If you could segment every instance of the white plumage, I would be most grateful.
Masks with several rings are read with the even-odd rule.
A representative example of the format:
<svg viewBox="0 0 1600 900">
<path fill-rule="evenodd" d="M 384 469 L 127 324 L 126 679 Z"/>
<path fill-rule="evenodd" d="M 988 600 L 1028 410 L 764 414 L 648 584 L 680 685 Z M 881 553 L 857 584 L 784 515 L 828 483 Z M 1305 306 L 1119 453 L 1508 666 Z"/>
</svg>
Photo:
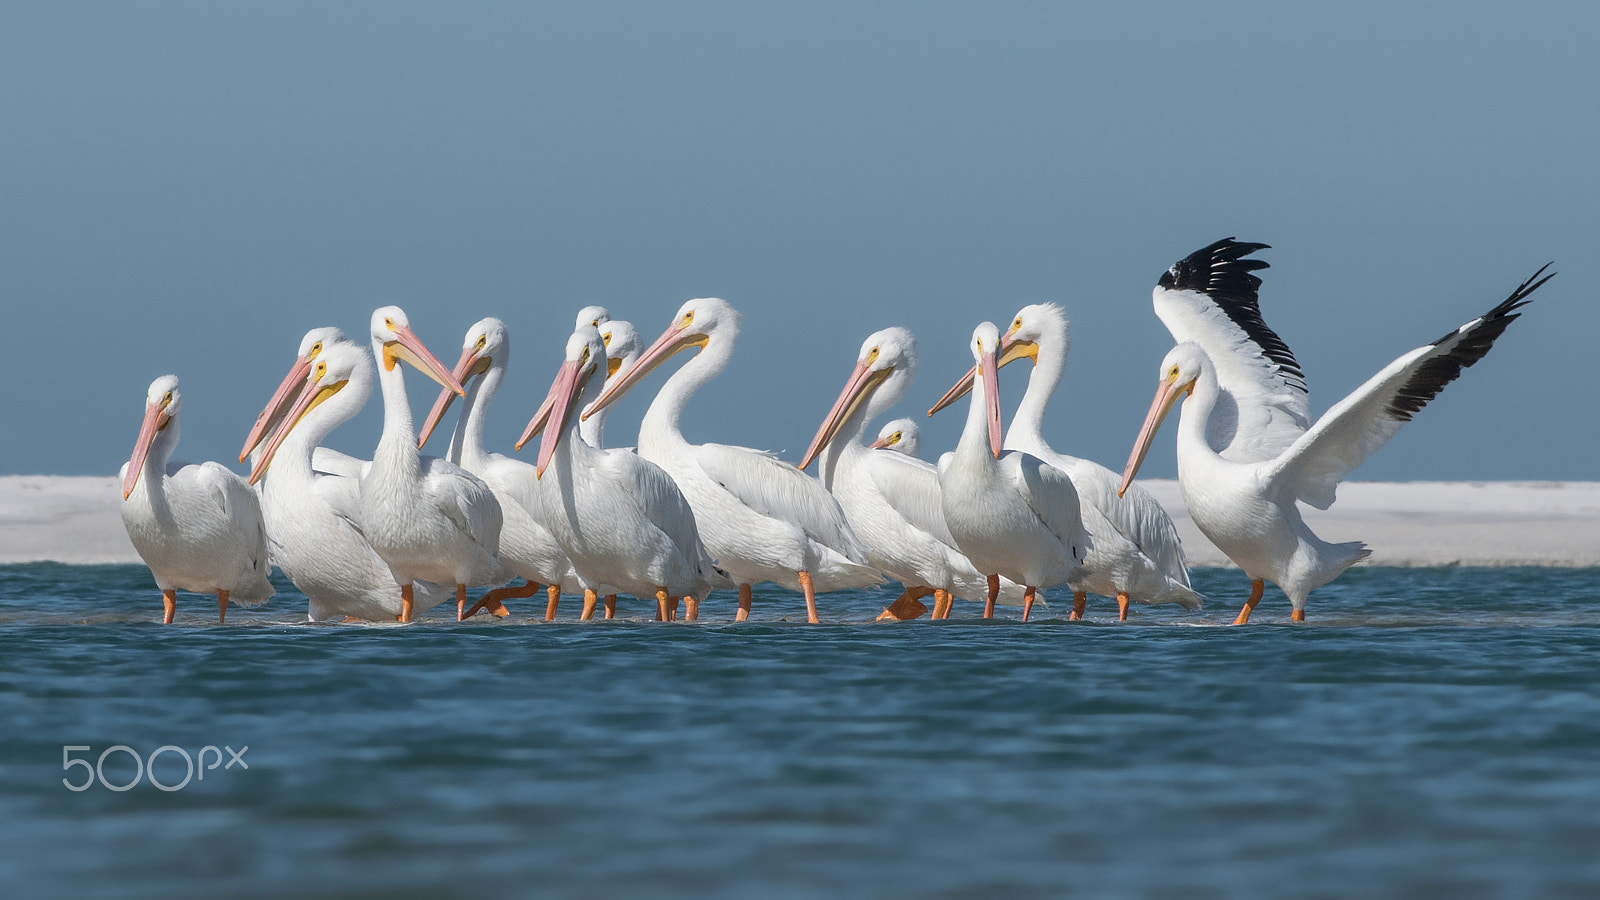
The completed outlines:
<svg viewBox="0 0 1600 900">
<path fill-rule="evenodd" d="M 861 446 L 860 436 L 868 424 L 900 400 L 911 385 L 917 366 L 917 344 L 910 330 L 896 327 L 875 332 L 864 341 L 854 370 L 804 456 L 802 468 L 817 458 L 820 481 L 833 493 L 854 532 L 863 543 L 869 563 L 907 588 L 888 610 L 893 618 L 914 618 L 923 611 L 919 599 L 931 593 L 935 596 L 934 618 L 946 618 L 952 597 L 975 601 L 988 597 L 988 579 L 956 548 L 944 518 L 937 470 L 931 465 L 902 452 Z M 881 441 L 900 445 L 908 432 L 916 442 L 915 425 L 907 423 L 892 432 L 887 427 Z M 1021 603 L 1022 587 L 1005 581 L 1001 595 L 1010 602 Z"/>
<path fill-rule="evenodd" d="M 358 413 L 370 397 L 374 375 L 372 360 L 366 349 L 349 341 L 326 341 L 269 438 L 261 447 L 251 477 L 259 493 L 274 561 L 309 600 L 308 617 L 315 622 L 347 616 L 370 621 L 395 621 L 407 612 L 391 569 L 368 543 L 358 522 L 359 484 L 365 461 L 355 460 L 355 471 L 329 472 L 321 468 L 320 442 L 338 426 Z M 413 587 L 414 613 L 422 613 L 453 596 L 453 587 L 418 581 Z"/>
<path fill-rule="evenodd" d="M 550 418 L 543 435 L 537 463 L 538 498 L 551 531 L 578 571 L 587 581 L 610 585 L 639 597 L 655 597 L 660 619 L 673 619 L 678 598 L 688 601 L 688 619 L 696 620 L 699 603 L 709 591 L 713 566 L 699 538 L 692 508 L 669 476 L 657 466 L 629 451 L 594 448 L 580 436 L 576 411 L 599 396 L 605 379 L 592 377 L 606 368 L 606 348 L 597 330 L 584 324 L 568 340 L 564 362 L 549 393 Z"/>
<path fill-rule="evenodd" d="M 177 376 L 167 375 L 155 379 L 148 388 L 144 417 L 132 456 L 118 474 L 124 488 L 120 514 L 130 539 L 163 593 L 165 624 L 174 621 L 176 589 L 218 596 L 219 623 L 224 621 L 229 600 L 247 608 L 266 602 L 275 592 L 268 578 L 268 551 L 259 500 L 244 480 L 215 461 L 196 465 L 169 462 L 180 436 L 179 414 L 182 400 Z"/>
<path fill-rule="evenodd" d="M 419 580 L 456 585 L 459 615 L 464 612 L 466 587 L 474 585 L 502 585 L 512 577 L 495 559 L 503 516 L 493 492 L 482 480 L 451 462 L 419 454 L 400 362 L 405 361 L 461 394 L 465 391 L 438 359 L 415 337 L 402 310 L 391 305 L 374 311 L 371 324 L 372 342 L 384 404 L 384 428 L 370 467 L 360 480 L 358 520 L 367 540 L 389 566 L 402 589 L 403 604 L 408 601 L 412 583 Z"/>
<path fill-rule="evenodd" d="M 739 314 L 721 299 L 705 298 L 685 302 L 668 329 L 627 372 L 609 386 L 585 415 L 602 410 L 666 359 L 684 348 L 699 347 L 700 352 L 671 376 L 653 401 L 641 424 L 637 453 L 667 471 L 692 506 L 704 545 L 741 592 L 739 620 L 747 616 L 751 584 L 770 581 L 806 594 L 809 621 L 816 622 L 814 592 L 871 586 L 881 581 L 831 495 L 816 481 L 766 452 L 719 444 L 690 445 L 682 435 L 678 422 L 690 395 L 726 367 L 738 333 Z"/>
<path fill-rule="evenodd" d="M 467 618 L 481 606 L 505 616 L 504 600 L 535 595 L 541 585 L 548 585 L 547 619 L 554 618 L 562 589 L 574 578 L 572 564 L 546 526 L 538 499 L 537 478 L 533 465 L 485 449 L 483 437 L 488 407 L 504 380 L 509 363 L 509 335 L 501 319 L 490 317 L 475 323 L 465 334 L 462 355 L 452 374 L 468 390 L 447 453 L 448 461 L 481 478 L 492 490 L 501 508 L 502 520 L 497 556 L 504 567 L 527 582 L 523 587 L 493 589 L 462 615 Z M 457 395 L 448 387 L 443 388 L 421 429 L 418 446 L 424 445 Z"/>
<path fill-rule="evenodd" d="M 957 546 L 980 571 L 1010 579 L 1025 586 L 1024 617 L 1026 621 L 1038 590 L 1065 583 L 1077 576 L 1091 541 L 1082 524 L 1077 493 L 1069 476 L 1029 454 L 1014 450 L 1002 452 L 997 370 L 998 328 L 986 321 L 974 330 L 971 348 L 978 367 L 968 417 L 955 452 L 940 459 L 939 475 L 945 519 Z"/>
<path fill-rule="evenodd" d="M 1252 579 L 1252 594 L 1234 622 L 1246 623 L 1268 579 L 1282 588 L 1291 601 L 1294 621 L 1303 620 L 1306 596 L 1370 553 L 1361 542 L 1327 544 L 1310 531 L 1299 514 L 1297 500 L 1325 509 L 1334 502 L 1336 486 L 1464 369 L 1482 358 L 1547 276 L 1543 267 L 1488 313 L 1395 360 L 1310 426 L 1304 376 L 1288 347 L 1261 319 L 1257 296 L 1260 278 L 1250 273 L 1267 265 L 1264 261 L 1243 258 L 1265 246 L 1224 239 L 1176 263 L 1162 277 L 1154 292 L 1156 310 L 1179 344 L 1163 359 L 1158 390 L 1124 472 L 1124 487 L 1136 473 L 1161 422 L 1173 405 L 1184 398 L 1177 443 L 1180 488 L 1193 522 Z"/>
<path fill-rule="evenodd" d="M 1076 596 L 1071 619 L 1081 619 L 1087 592 L 1118 598 L 1120 620 L 1127 620 L 1129 601 L 1145 604 L 1178 603 L 1188 609 L 1199 609 L 1202 598 L 1192 589 L 1177 531 L 1168 514 L 1150 494 L 1135 484 L 1119 496 L 1119 475 L 1097 463 L 1057 452 L 1042 435 L 1043 414 L 1064 374 L 1069 343 L 1069 324 L 1063 311 L 1056 304 L 1034 304 L 1019 310 L 1001 339 L 998 366 L 1027 357 L 1035 363 L 1027 387 L 1005 436 L 1004 449 L 1025 451 L 1070 476 L 1077 491 L 1083 523 L 1092 540 L 1081 573 L 1071 584 Z M 935 412 L 971 388 L 973 370 L 934 406 Z"/>
</svg>

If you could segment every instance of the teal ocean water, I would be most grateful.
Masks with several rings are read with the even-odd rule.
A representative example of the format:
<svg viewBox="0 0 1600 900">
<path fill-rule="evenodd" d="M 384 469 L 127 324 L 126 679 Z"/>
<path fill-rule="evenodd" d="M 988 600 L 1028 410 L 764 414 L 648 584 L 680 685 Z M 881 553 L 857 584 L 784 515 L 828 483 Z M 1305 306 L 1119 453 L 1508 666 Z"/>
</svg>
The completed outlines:
<svg viewBox="0 0 1600 900">
<path fill-rule="evenodd" d="M 1010 897 L 1593 896 L 1600 894 L 1600 570 L 1361 568 L 1313 595 L 1306 626 L 1289 625 L 1287 601 L 1270 590 L 1250 628 L 1226 628 L 1248 586 L 1236 571 L 1198 570 L 1208 609 L 1140 608 L 1120 626 L 1112 603 L 1092 597 L 1087 623 L 1067 623 L 1065 595 L 1027 625 L 1011 610 L 986 623 L 966 604 L 948 622 L 872 623 L 886 596 L 857 591 L 822 596 L 823 626 L 806 626 L 800 597 L 777 589 L 758 590 L 752 623 L 732 625 L 733 595 L 712 595 L 700 624 L 646 622 L 643 602 L 614 622 L 579 623 L 570 598 L 558 623 L 534 621 L 542 601 L 515 601 L 512 619 L 455 624 L 440 609 L 413 626 L 301 625 L 305 602 L 290 589 L 259 610 L 234 610 L 219 628 L 211 599 L 181 594 L 177 625 L 160 626 L 160 599 L 142 566 L 0 566 L 0 895 L 89 897 L 346 896 Z"/>
</svg>

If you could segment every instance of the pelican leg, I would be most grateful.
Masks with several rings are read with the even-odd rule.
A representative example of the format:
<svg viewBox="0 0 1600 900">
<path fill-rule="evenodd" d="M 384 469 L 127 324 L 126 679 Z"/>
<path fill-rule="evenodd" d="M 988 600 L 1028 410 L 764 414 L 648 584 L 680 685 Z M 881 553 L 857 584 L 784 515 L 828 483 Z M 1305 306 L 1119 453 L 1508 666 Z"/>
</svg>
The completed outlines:
<svg viewBox="0 0 1600 900">
<path fill-rule="evenodd" d="M 1022 621 L 1026 622 L 1029 621 L 1032 606 L 1035 600 L 1036 594 L 1036 588 L 1028 585 L 1025 589 Z"/>
<path fill-rule="evenodd" d="M 950 613 L 953 602 L 953 596 L 950 592 L 937 588 L 934 592 L 935 602 L 931 618 L 936 620 L 947 619 Z"/>
<path fill-rule="evenodd" d="M 699 600 L 691 595 L 686 595 L 683 599 L 686 611 L 686 621 L 695 622 L 698 620 L 698 612 Z"/>
<path fill-rule="evenodd" d="M 801 569 L 797 574 L 806 602 L 808 623 L 813 624 L 821 623 L 816 610 L 815 592 L 810 573 Z"/>
<path fill-rule="evenodd" d="M 1247 624 L 1254 609 L 1264 593 L 1264 582 L 1258 578 L 1251 581 L 1252 587 L 1251 593 L 1244 606 L 1232 624 L 1237 625 Z"/>
<path fill-rule="evenodd" d="M 174 621 L 176 604 L 175 590 L 164 590 L 162 593 L 164 608 L 163 624 L 170 624 Z"/>
<path fill-rule="evenodd" d="M 739 594 L 739 601 L 735 621 L 738 622 L 743 622 L 748 620 L 750 612 L 752 597 L 752 587 L 748 584 L 740 584 L 738 588 Z"/>
<path fill-rule="evenodd" d="M 913 620 L 920 617 L 928 609 L 919 599 L 934 593 L 934 589 L 923 586 L 908 588 L 876 617 L 877 621 L 889 620 L 904 621 Z"/>
<path fill-rule="evenodd" d="M 229 592 L 225 590 L 218 590 L 219 625 L 225 623 L 225 618 L 229 600 Z"/>
<path fill-rule="evenodd" d="M 1130 601 L 1127 592 L 1120 592 L 1117 596 L 1119 607 L 1119 622 L 1124 622 L 1128 620 Z"/>
<path fill-rule="evenodd" d="M 529 581 L 519 587 L 499 588 L 486 592 L 484 596 L 459 617 L 458 621 L 470 618 L 480 610 L 487 609 L 497 617 L 509 616 L 510 612 L 504 605 L 503 600 L 535 596 L 540 590 L 540 583 Z"/>
<path fill-rule="evenodd" d="M 1086 603 L 1086 592 L 1078 591 L 1074 593 L 1074 602 L 1073 609 L 1069 616 L 1069 621 L 1078 621 L 1082 620 Z"/>
<path fill-rule="evenodd" d="M 505 617 L 510 615 L 510 611 L 505 606 L 502 600 L 532 597 L 539 593 L 540 583 L 528 581 L 520 587 L 510 587 L 494 589 L 488 592 L 466 612 L 466 618 L 470 618 L 478 609 L 486 609 L 497 617 Z"/>
<path fill-rule="evenodd" d="M 1291 620 L 1295 622 L 1305 622 L 1305 613 L 1303 608 L 1297 608 L 1292 611 Z"/>
<path fill-rule="evenodd" d="M 617 599 L 617 594 L 609 594 L 604 599 L 604 619 L 614 619 Z"/>
<path fill-rule="evenodd" d="M 412 621 L 414 605 L 414 590 L 412 584 L 408 583 L 401 586 L 402 608 L 397 620 L 402 623 L 408 623 Z"/>
<path fill-rule="evenodd" d="M 560 597 L 560 587 L 554 584 L 550 584 L 547 589 L 548 600 L 545 621 L 553 621 L 556 617 L 558 609 Z"/>
<path fill-rule="evenodd" d="M 988 577 L 988 593 L 983 616 L 986 619 L 993 618 L 994 608 L 998 598 L 1000 585 L 998 574 L 990 574 Z"/>
<path fill-rule="evenodd" d="M 586 588 L 584 591 L 584 596 L 582 610 L 580 616 L 580 621 L 587 621 L 592 620 L 598 603 L 598 595 L 595 590 Z"/>
<path fill-rule="evenodd" d="M 456 586 L 456 596 L 458 608 L 458 622 L 464 618 L 467 596 L 466 585 L 458 583 Z"/>
<path fill-rule="evenodd" d="M 669 597 L 667 611 L 667 621 L 678 621 L 678 608 L 680 604 L 679 598 L 675 597 Z"/>
<path fill-rule="evenodd" d="M 668 610 L 667 606 L 669 598 L 668 593 L 665 587 L 658 587 L 656 592 L 657 610 L 656 621 L 668 621 Z"/>
</svg>

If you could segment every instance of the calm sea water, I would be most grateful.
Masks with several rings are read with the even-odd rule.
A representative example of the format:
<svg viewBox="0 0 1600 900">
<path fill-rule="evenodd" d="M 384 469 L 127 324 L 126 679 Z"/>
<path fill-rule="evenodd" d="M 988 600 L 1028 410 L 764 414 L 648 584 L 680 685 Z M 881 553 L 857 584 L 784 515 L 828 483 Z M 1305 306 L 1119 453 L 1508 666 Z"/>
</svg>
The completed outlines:
<svg viewBox="0 0 1600 900">
<path fill-rule="evenodd" d="M 978 621 L 966 605 L 949 622 L 871 623 L 884 597 L 855 591 L 822 597 L 825 626 L 806 627 L 800 598 L 775 588 L 757 592 L 754 623 L 731 625 L 732 595 L 713 595 L 700 625 L 625 620 L 579 624 L 570 598 L 558 624 L 533 621 L 543 601 L 517 601 L 512 620 L 458 624 L 436 615 L 414 626 L 301 625 L 305 602 L 291 590 L 218 628 L 211 599 L 181 594 L 177 626 L 159 625 L 160 601 L 143 567 L 0 566 L 0 896 L 479 896 L 486 895 L 759 897 L 1256 896 L 1594 896 L 1600 893 L 1600 570 L 1358 569 L 1313 596 L 1308 626 L 1289 626 L 1287 601 L 1269 591 L 1251 628 L 1226 628 L 1247 586 L 1237 572 L 1199 570 L 1195 579 L 1212 600 L 1205 612 L 1136 608 L 1134 622 L 1117 625 L 1112 604 L 1092 598 L 1088 623 L 1066 623 L 1064 597 L 1035 622 Z M 203 777 L 169 793 L 143 780 L 123 792 L 140 760 L 169 744 L 150 769 L 164 785 L 182 783 L 189 758 L 208 745 Z"/>
</svg>

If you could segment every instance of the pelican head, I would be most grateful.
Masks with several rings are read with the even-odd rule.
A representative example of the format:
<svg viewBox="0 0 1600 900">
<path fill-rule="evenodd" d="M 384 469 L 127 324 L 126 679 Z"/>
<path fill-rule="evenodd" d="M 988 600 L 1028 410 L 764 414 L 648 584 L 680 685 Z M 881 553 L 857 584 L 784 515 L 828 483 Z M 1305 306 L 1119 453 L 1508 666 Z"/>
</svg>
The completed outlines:
<svg viewBox="0 0 1600 900">
<path fill-rule="evenodd" d="M 632 324 L 626 321 L 615 320 L 602 322 L 597 328 L 607 351 L 608 377 L 614 376 L 621 370 L 631 367 L 639 358 L 645 349 L 642 338 Z"/>
<path fill-rule="evenodd" d="M 1064 312 L 1059 305 L 1052 303 L 1028 305 L 1019 310 L 1001 339 L 996 366 L 1002 368 L 1018 359 L 1027 358 L 1037 363 L 1040 342 L 1060 343 L 1059 353 L 1065 354 L 1069 339 L 1068 323 Z M 928 411 L 930 416 L 959 399 L 971 390 L 976 370 L 974 366 Z"/>
<path fill-rule="evenodd" d="M 598 399 L 582 414 L 585 419 L 612 403 L 656 367 L 680 351 L 691 347 L 703 348 L 715 339 L 731 340 L 738 335 L 740 315 L 730 304 L 718 298 L 698 298 L 684 303 L 665 332 L 639 357 L 635 364 L 609 385 Z"/>
<path fill-rule="evenodd" d="M 509 355 L 509 335 L 502 321 L 494 317 L 488 317 L 480 320 L 468 329 L 464 338 L 462 354 L 451 375 L 463 388 L 474 378 L 484 375 L 495 364 L 506 365 Z M 425 444 L 457 396 L 450 386 L 445 385 L 419 431 L 418 444 L 419 449 Z"/>
<path fill-rule="evenodd" d="M 536 463 L 536 476 L 542 476 L 580 399 L 595 372 L 606 366 L 606 348 L 597 329 L 583 324 L 572 334 L 567 342 L 564 361 L 551 388 L 546 404 L 550 408 L 548 425 L 544 430 Z"/>
<path fill-rule="evenodd" d="M 970 345 L 975 364 L 976 379 L 982 382 L 984 411 L 991 451 L 996 458 L 1000 456 L 1003 444 L 998 388 L 998 365 L 997 361 L 1001 339 L 998 327 L 987 321 L 979 324 L 974 330 Z"/>
<path fill-rule="evenodd" d="M 337 343 L 347 343 L 348 339 L 341 329 L 329 326 L 310 329 L 300 343 L 295 361 L 250 430 L 238 460 L 243 463 L 250 453 L 280 421 L 294 393 L 304 382 L 310 371 L 311 365 L 325 347 Z"/>
<path fill-rule="evenodd" d="M 581 308 L 576 317 L 575 328 L 587 325 L 598 328 L 611 321 L 608 310 L 604 306 L 592 305 Z"/>
<path fill-rule="evenodd" d="M 156 438 L 176 419 L 181 405 L 181 396 L 177 375 L 165 375 L 154 379 L 147 390 L 145 412 L 137 440 L 124 477 L 123 489 L 124 501 L 129 497 L 137 483 L 149 451 Z"/>
<path fill-rule="evenodd" d="M 811 463 L 837 435 L 843 426 L 873 395 L 890 377 L 899 374 L 902 385 L 914 377 L 917 359 L 917 346 L 915 338 L 909 330 L 901 327 L 891 327 L 874 333 L 867 338 L 860 350 L 857 363 L 843 390 L 820 427 L 799 466 L 802 470 Z"/>
<path fill-rule="evenodd" d="M 314 363 L 287 413 L 277 427 L 249 476 L 249 482 L 254 485 L 265 473 L 284 441 L 309 413 L 337 394 L 349 388 L 364 396 L 371 388 L 370 360 L 365 349 L 348 341 L 327 344 Z"/>
<path fill-rule="evenodd" d="M 1204 352 L 1196 343 L 1184 342 L 1171 349 L 1162 361 L 1157 392 L 1133 447 L 1118 490 L 1120 498 L 1136 475 L 1162 422 L 1176 403 L 1193 392 L 1196 383 L 1209 361 Z"/>
<path fill-rule="evenodd" d="M 902 453 L 913 458 L 920 458 L 920 427 L 915 420 L 908 418 L 899 418 L 888 422 L 881 428 L 877 438 L 870 446 L 871 449 L 887 449 Z"/>
<path fill-rule="evenodd" d="M 399 361 L 405 361 L 443 386 L 464 397 L 464 388 L 445 366 L 425 346 L 412 330 L 405 313 L 397 306 L 385 306 L 374 311 L 371 320 L 371 337 L 383 371 L 392 371 Z"/>
</svg>

